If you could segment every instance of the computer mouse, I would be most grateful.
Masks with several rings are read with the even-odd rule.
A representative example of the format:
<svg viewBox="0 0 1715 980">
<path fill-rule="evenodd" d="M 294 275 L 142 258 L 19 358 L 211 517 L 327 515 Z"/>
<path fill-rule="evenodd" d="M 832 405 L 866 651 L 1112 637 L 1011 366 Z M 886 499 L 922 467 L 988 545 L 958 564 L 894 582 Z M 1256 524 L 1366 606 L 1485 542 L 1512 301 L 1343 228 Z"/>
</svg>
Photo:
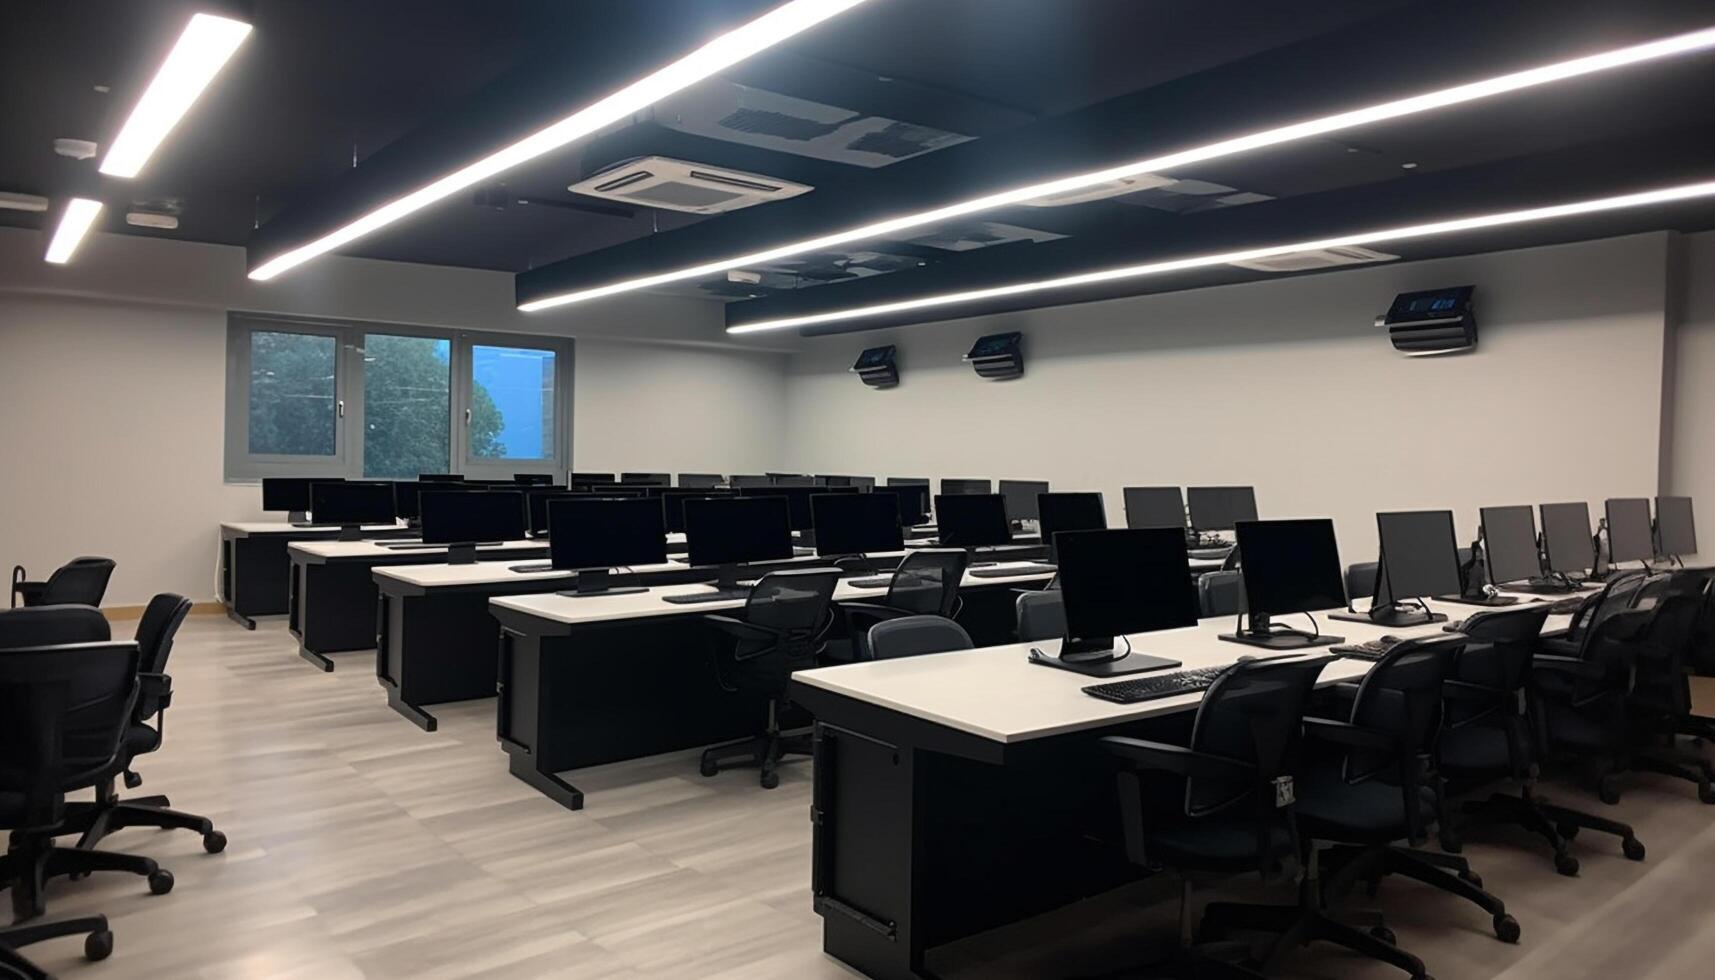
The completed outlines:
<svg viewBox="0 0 1715 980">
<path fill-rule="evenodd" d="M 1380 638 L 1380 642 L 1390 646 L 1405 642 L 1403 638 L 1391 635 L 1385 635 Z"/>
<path fill-rule="evenodd" d="M 1241 664 L 1251 662 L 1257 659 L 1257 658 L 1251 655 L 1242 655 L 1237 658 L 1236 662 Z"/>
</svg>

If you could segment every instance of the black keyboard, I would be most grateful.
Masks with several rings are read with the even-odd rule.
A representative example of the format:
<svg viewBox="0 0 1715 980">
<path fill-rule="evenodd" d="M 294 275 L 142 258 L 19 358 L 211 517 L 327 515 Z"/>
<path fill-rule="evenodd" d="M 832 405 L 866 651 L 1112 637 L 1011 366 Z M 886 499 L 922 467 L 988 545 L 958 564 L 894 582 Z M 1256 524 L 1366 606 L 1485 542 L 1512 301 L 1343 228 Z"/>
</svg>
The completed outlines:
<svg viewBox="0 0 1715 980">
<path fill-rule="evenodd" d="M 1130 704 L 1208 690 L 1225 666 L 1188 669 L 1150 674 L 1136 678 L 1082 688 L 1083 692 L 1091 696 L 1119 704 Z"/>
<path fill-rule="evenodd" d="M 1001 567 L 987 567 L 970 570 L 969 574 L 975 578 L 998 578 L 1031 575 L 1053 574 L 1057 572 L 1057 567 L 1051 564 L 1039 563 L 1030 563 Z"/>
<path fill-rule="evenodd" d="M 664 602 L 675 604 L 694 604 L 749 599 L 750 589 L 739 589 L 737 590 L 712 590 L 705 592 L 662 596 Z"/>
<path fill-rule="evenodd" d="M 885 588 L 892 582 L 892 575 L 877 575 L 875 576 L 858 577 L 847 580 L 849 585 L 859 588 Z"/>
<path fill-rule="evenodd" d="M 525 564 L 510 566 L 509 570 L 515 573 L 545 572 L 554 570 L 552 563 L 545 563 Z"/>
<path fill-rule="evenodd" d="M 1378 660 L 1395 646 L 1404 641 L 1397 637 L 1385 636 L 1380 639 L 1354 644 L 1337 645 L 1330 647 L 1330 653 L 1350 659 L 1357 659 L 1373 661 Z"/>
</svg>

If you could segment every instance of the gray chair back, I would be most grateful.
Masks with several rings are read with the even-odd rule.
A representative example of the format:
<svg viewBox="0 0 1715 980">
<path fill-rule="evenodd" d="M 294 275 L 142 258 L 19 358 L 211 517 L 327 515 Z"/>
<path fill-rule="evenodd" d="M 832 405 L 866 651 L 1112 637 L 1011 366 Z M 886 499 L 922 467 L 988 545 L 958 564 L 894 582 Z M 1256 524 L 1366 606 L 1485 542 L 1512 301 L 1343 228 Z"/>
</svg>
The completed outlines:
<svg viewBox="0 0 1715 980">
<path fill-rule="evenodd" d="M 1353 563 L 1347 567 L 1345 575 L 1345 584 L 1348 601 L 1354 601 L 1362 597 L 1373 597 L 1379 574 L 1379 563 L 1375 562 Z"/>
<path fill-rule="evenodd" d="M 869 632 L 868 645 L 873 659 L 889 659 L 971 649 L 975 646 L 967 632 L 952 620 L 933 615 L 917 615 L 893 619 L 876 624 Z"/>
<path fill-rule="evenodd" d="M 1197 588 L 1202 617 L 1235 616 L 1246 609 L 1246 600 L 1242 571 L 1218 571 L 1205 574 L 1198 579 Z"/>
<path fill-rule="evenodd" d="M 1056 590 L 1021 592 L 1016 603 L 1017 630 L 1019 642 L 1036 642 L 1064 638 L 1066 634 L 1065 614 L 1062 593 Z"/>
</svg>

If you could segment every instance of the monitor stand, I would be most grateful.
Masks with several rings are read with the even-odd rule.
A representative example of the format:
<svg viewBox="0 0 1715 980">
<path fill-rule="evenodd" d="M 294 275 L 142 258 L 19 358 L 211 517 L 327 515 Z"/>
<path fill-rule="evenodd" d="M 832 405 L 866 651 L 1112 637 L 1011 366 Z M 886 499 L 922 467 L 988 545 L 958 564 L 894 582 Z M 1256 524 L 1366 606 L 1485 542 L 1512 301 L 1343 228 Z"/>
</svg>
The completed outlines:
<svg viewBox="0 0 1715 980">
<path fill-rule="evenodd" d="M 1491 608 L 1505 607 L 1519 604 L 1522 600 L 1515 596 L 1502 596 L 1481 593 L 1470 595 L 1459 594 L 1435 597 L 1440 601 L 1450 602 L 1460 604 Z"/>
<path fill-rule="evenodd" d="M 1234 633 L 1220 634 L 1218 638 L 1225 641 L 1260 647 L 1265 649 L 1291 651 L 1343 643 L 1343 637 L 1322 634 L 1293 629 L 1273 630 L 1268 614 L 1252 613 L 1247 616 L 1248 626 Z"/>
<path fill-rule="evenodd" d="M 1554 573 L 1549 576 L 1531 579 L 1527 582 L 1512 586 L 1510 590 L 1545 595 L 1563 595 L 1578 591 L 1578 586 L 1573 583 L 1562 573 Z"/>
<path fill-rule="evenodd" d="M 644 593 L 648 591 L 647 587 L 637 586 L 616 586 L 612 584 L 613 576 L 610 568 L 578 569 L 575 589 L 557 592 L 560 596 L 575 597 L 586 597 Z"/>
<path fill-rule="evenodd" d="M 362 525 L 341 525 L 337 540 L 343 542 L 353 542 L 363 540 Z"/>
<path fill-rule="evenodd" d="M 1393 628 L 1435 624 L 1447 622 L 1449 618 L 1446 614 L 1434 613 L 1421 599 L 1418 603 L 1396 602 L 1375 606 L 1365 612 L 1349 610 L 1329 614 L 1330 619 L 1376 625 Z"/>
<path fill-rule="evenodd" d="M 456 565 L 474 564 L 477 560 L 477 544 L 472 542 L 449 544 L 447 548 L 447 564 Z"/>
<path fill-rule="evenodd" d="M 287 521 L 291 526 L 299 528 L 306 528 L 315 526 L 313 521 L 310 520 L 308 512 L 300 510 L 288 511 L 287 517 Z"/>
<path fill-rule="evenodd" d="M 1033 646 L 1029 652 L 1030 663 L 1056 668 L 1092 677 L 1112 677 L 1151 671 L 1177 668 L 1183 664 L 1179 661 L 1135 652 L 1127 648 L 1115 649 L 1115 638 L 1068 638 L 1063 642 L 1059 655 L 1051 654 Z"/>
</svg>

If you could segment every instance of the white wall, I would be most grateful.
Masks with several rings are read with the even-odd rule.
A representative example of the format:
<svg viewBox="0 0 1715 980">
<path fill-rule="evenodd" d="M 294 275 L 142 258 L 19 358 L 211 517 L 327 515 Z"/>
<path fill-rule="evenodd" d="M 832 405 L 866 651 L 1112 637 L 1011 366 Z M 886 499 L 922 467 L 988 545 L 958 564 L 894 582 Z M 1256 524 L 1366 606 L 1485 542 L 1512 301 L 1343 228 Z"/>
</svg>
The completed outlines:
<svg viewBox="0 0 1715 980">
<path fill-rule="evenodd" d="M 1668 493 L 1694 497 L 1694 511 L 1701 519 L 1700 542 L 1715 545 L 1715 454 L 1715 232 L 1686 236 L 1681 240 L 1675 308 L 1678 314 L 1671 379 L 1671 420 L 1673 448 L 1665 482 Z"/>
<path fill-rule="evenodd" d="M 719 306 L 691 300 L 640 296 L 544 320 L 515 312 L 509 274 L 329 258 L 277 285 L 247 281 L 240 249 L 111 235 L 93 235 L 69 267 L 50 267 L 41 261 L 41 234 L 0 228 L 0 564 L 23 563 L 36 575 L 77 554 L 108 554 L 119 564 L 106 601 L 114 606 L 142 603 L 157 591 L 176 591 L 199 600 L 212 599 L 219 521 L 261 518 L 257 487 L 223 482 L 226 313 L 238 310 L 577 336 L 573 459 L 580 469 L 707 471 L 772 468 L 782 441 L 783 355 L 710 344 L 721 338 Z M 643 331 L 650 343 L 620 341 Z M 113 494 L 122 479 L 126 489 L 122 504 Z"/>
<path fill-rule="evenodd" d="M 1515 252 L 1375 267 L 1302 278 L 1084 304 L 814 340 L 789 362 L 786 466 L 794 470 L 912 476 L 1049 479 L 1056 488 L 1105 491 L 1111 523 L 1123 522 L 1123 485 L 1254 483 L 1263 517 L 1332 516 L 1349 562 L 1374 557 L 1376 510 L 1453 507 L 1462 539 L 1474 534 L 1479 506 L 1584 499 L 1655 493 L 1658 470 L 1668 235 L 1657 234 Z M 1399 357 L 1371 322 L 1397 292 L 1475 282 L 1481 344 L 1473 355 L 1420 359 Z M 1026 373 L 1019 381 L 981 382 L 959 359 L 975 336 L 1006 330 L 1025 331 Z M 888 392 L 866 389 L 847 371 L 861 347 L 899 343 L 902 384 Z"/>
</svg>

